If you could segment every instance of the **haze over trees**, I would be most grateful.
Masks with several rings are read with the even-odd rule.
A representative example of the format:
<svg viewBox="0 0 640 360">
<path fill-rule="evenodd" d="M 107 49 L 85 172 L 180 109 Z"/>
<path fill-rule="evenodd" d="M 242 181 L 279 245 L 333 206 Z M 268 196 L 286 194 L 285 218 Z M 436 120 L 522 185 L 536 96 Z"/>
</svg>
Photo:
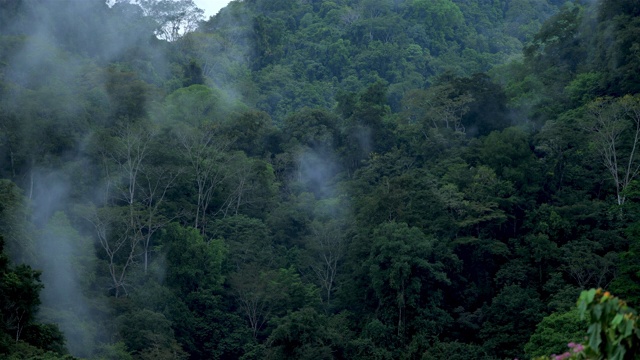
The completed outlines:
<svg viewBox="0 0 640 360">
<path fill-rule="evenodd" d="M 461 0 L 235 1 L 207 20 L 191 0 L 62 0 L 0 0 L 0 357 L 11 359 L 513 359 L 563 353 L 568 342 L 582 341 L 588 327 L 574 307 L 582 289 L 605 287 L 638 309 L 640 298 L 640 184 L 640 37 L 640 7 L 635 0 L 580 1 L 532 0 L 465 1 Z M 583 311 L 592 311 L 610 295 L 583 293 Z M 611 318 L 628 310 L 616 300 Z"/>
</svg>

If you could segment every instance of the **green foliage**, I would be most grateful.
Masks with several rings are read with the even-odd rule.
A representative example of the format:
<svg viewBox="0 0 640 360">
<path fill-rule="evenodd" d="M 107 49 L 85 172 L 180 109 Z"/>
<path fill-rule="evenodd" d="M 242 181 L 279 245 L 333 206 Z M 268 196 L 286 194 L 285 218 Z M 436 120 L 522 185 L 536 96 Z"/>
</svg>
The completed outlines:
<svg viewBox="0 0 640 360">
<path fill-rule="evenodd" d="M 412 17 L 429 25 L 430 31 L 425 34 L 425 43 L 419 45 L 426 45 L 431 51 L 435 55 L 443 51 L 448 41 L 453 40 L 463 32 L 464 22 L 464 18 L 462 13 L 457 5 L 454 1 L 448 0 L 429 1 L 423 0 L 413 0 L 407 10 L 407 14 Z"/>
<path fill-rule="evenodd" d="M 43 286 L 40 281 L 40 273 L 31 269 L 31 267 L 26 265 L 19 265 L 12 269 L 6 268 L 2 270 L 2 278 L 0 278 L 0 288 L 2 291 L 1 306 L 0 310 L 2 314 L 4 331 L 13 335 L 16 341 L 20 340 L 23 335 L 23 332 L 34 319 L 38 308 L 40 304 L 39 293 Z"/>
<path fill-rule="evenodd" d="M 541 356 L 534 358 L 538 360 L 587 359 L 636 359 L 638 355 L 638 341 L 640 337 L 640 331 L 637 324 L 637 314 L 635 310 L 627 305 L 625 301 L 600 288 L 596 289 L 592 288 L 581 293 L 577 303 L 577 311 L 581 323 L 589 326 L 584 339 L 584 344 L 571 342 L 566 345 L 571 349 L 559 355 Z"/>
<path fill-rule="evenodd" d="M 108 79 L 106 86 L 106 90 L 113 108 L 113 118 L 118 118 L 127 117 L 133 119 L 140 118 L 146 116 L 145 104 L 148 91 L 148 86 L 143 80 L 139 79 L 136 73 L 120 69 L 114 66 L 109 68 L 106 76 Z"/>
<path fill-rule="evenodd" d="M 25 329 L 24 341 L 35 347 L 42 349 L 47 352 L 50 352 L 62 355 L 66 354 L 67 350 L 65 347 L 65 339 L 63 334 L 56 324 L 36 324 L 30 324 L 28 328 Z"/>
<path fill-rule="evenodd" d="M 284 120 L 283 129 L 283 133 L 289 140 L 291 147 L 300 146 L 304 146 L 317 149 L 330 149 L 339 145 L 339 137 L 338 118 L 332 113 L 323 109 L 304 109 L 289 116 Z"/>
<path fill-rule="evenodd" d="M 542 309 L 542 304 L 536 291 L 530 288 L 524 288 L 520 285 L 513 284 L 504 287 L 493 300 L 485 315 L 487 319 L 480 332 L 480 337 L 485 340 L 483 348 L 489 353 L 500 358 L 509 357 L 522 357 L 522 345 L 526 343 L 534 331 L 535 326 L 544 316 Z"/>
<path fill-rule="evenodd" d="M 115 321 L 118 327 L 118 331 L 128 351 L 139 356 L 144 359 L 149 359 L 153 358 L 162 359 L 184 359 L 188 357 L 181 348 L 174 338 L 171 326 L 171 322 L 161 314 L 148 310 L 143 310 L 132 313 L 126 313 L 118 317 Z"/>
<path fill-rule="evenodd" d="M 537 325 L 536 330 L 531 336 L 528 342 L 525 344 L 524 349 L 528 357 L 537 357 L 550 354 L 559 354 L 565 351 L 568 343 L 578 343 L 582 341 L 588 324 L 580 316 L 578 309 L 574 307 L 572 310 L 562 313 L 553 313 L 543 318 L 541 322 Z"/>
<path fill-rule="evenodd" d="M 205 241 L 196 228 L 185 228 L 173 222 L 162 234 L 161 241 L 166 250 L 166 259 L 168 266 L 166 284 L 185 296 L 192 292 L 209 291 L 218 290 L 224 280 L 221 270 L 226 251 L 224 244 L 221 240 L 215 240 Z"/>
<path fill-rule="evenodd" d="M 640 26 L 638 19 L 638 5 L 634 1 L 626 0 L 617 0 L 610 2 L 601 2 L 598 7 L 599 15 L 598 21 L 599 31 L 596 35 L 597 57 L 594 66 L 605 69 L 604 83 L 607 93 L 616 96 L 620 96 L 624 94 L 634 94 L 638 92 L 638 77 L 632 69 L 637 68 L 639 60 L 637 54 L 638 46 L 637 33 Z"/>
<path fill-rule="evenodd" d="M 207 21 L 198 23 L 201 13 L 190 0 L 119 0 L 110 7 L 101 0 L 64 2 L 0 1 L 0 206 L 0 233 L 7 241 L 7 255 L 17 263 L 33 265 L 10 266 L 6 256 L 0 257 L 0 350 L 9 358 L 63 358 L 64 344 L 59 328 L 34 321 L 40 300 L 40 319 L 59 323 L 75 356 L 110 359 L 214 358 L 389 359 L 500 358 L 557 353 L 578 333 L 579 321 L 566 310 L 580 287 L 609 284 L 633 303 L 638 296 L 635 127 L 638 116 L 638 5 L 632 0 L 566 3 L 558 0 L 463 1 L 459 0 L 235 1 Z M 615 306 L 607 299 L 602 305 L 600 350 L 632 356 L 637 338 L 625 336 L 625 316 L 602 320 Z M 602 166 L 608 148 L 616 151 L 617 166 Z M 612 129 L 615 145 L 597 138 Z M 569 355 L 585 356 L 575 345 Z"/>
<path fill-rule="evenodd" d="M 506 129 L 501 132 L 493 132 L 486 137 L 483 142 L 483 147 L 480 149 L 482 162 L 494 169 L 497 175 L 511 181 L 519 189 L 527 191 L 532 191 L 535 189 L 527 189 L 528 185 L 535 182 L 535 174 L 528 173 L 526 177 L 522 170 L 526 168 L 530 171 L 536 168 L 534 155 L 531 150 L 529 142 L 529 138 L 525 132 L 517 128 L 512 127 Z"/>
<path fill-rule="evenodd" d="M 229 252 L 226 260 L 231 268 L 237 270 L 241 269 L 246 265 L 254 263 L 265 265 L 269 263 L 273 259 L 272 246 L 270 235 L 266 226 L 261 220 L 250 218 L 243 215 L 239 215 L 217 220 L 213 225 L 216 237 L 224 240 L 224 243 L 229 247 Z"/>
<path fill-rule="evenodd" d="M 34 247 L 33 241 L 30 234 L 26 229 L 26 219 L 28 211 L 24 204 L 25 200 L 23 195 L 18 186 L 10 180 L 4 179 L 0 179 L 0 236 L 3 236 L 6 242 L 2 244 L 6 246 L 6 254 L 12 259 L 20 263 L 33 259 Z"/>
<path fill-rule="evenodd" d="M 214 90 L 203 85 L 196 84 L 188 87 L 184 87 L 177 90 L 165 98 L 165 107 L 159 116 L 167 119 L 168 122 L 187 124 L 195 127 L 199 127 L 212 121 L 217 119 L 218 116 L 223 117 L 224 109 L 221 114 L 221 96 Z"/>
<path fill-rule="evenodd" d="M 124 360 L 133 360 L 132 354 L 126 349 L 126 345 L 122 342 L 117 342 L 112 344 L 105 344 L 99 349 L 97 358 L 103 360 L 101 359 L 108 360 L 117 360 L 121 359 Z"/>
<path fill-rule="evenodd" d="M 387 324 L 394 324 L 396 333 L 401 338 L 417 330 L 416 325 L 416 312 L 420 313 L 420 309 L 433 307 L 437 309 L 440 299 L 439 288 L 451 284 L 444 270 L 444 265 L 442 261 L 451 256 L 446 250 L 437 246 L 435 239 L 426 237 L 418 228 L 410 227 L 404 223 L 389 222 L 382 224 L 372 232 L 372 247 L 368 259 L 364 265 L 368 270 L 371 286 L 379 303 L 384 306 L 385 311 L 379 314 L 380 319 Z M 435 319 L 434 323 L 427 322 L 436 329 L 421 329 L 421 331 L 437 333 L 443 325 L 439 319 Z"/>
<path fill-rule="evenodd" d="M 492 358 L 483 350 L 481 346 L 471 344 L 456 342 L 442 342 L 438 341 L 427 349 L 422 355 L 421 360 L 433 359 L 442 360 L 448 359 L 455 360 L 488 359 Z"/>
<path fill-rule="evenodd" d="M 591 289 L 582 292 L 578 301 L 578 308 L 582 318 L 586 318 L 589 324 L 586 354 L 597 356 L 603 356 L 609 359 L 636 359 L 639 353 L 640 331 L 637 324 L 638 319 L 635 310 L 629 307 L 626 302 L 600 289 Z"/>
<path fill-rule="evenodd" d="M 272 120 L 267 113 L 260 111 L 252 110 L 234 114 L 224 125 L 224 132 L 234 139 L 232 146 L 242 151 L 250 156 L 260 156 L 266 153 L 277 153 L 280 149 L 278 129 L 274 125 Z"/>
<path fill-rule="evenodd" d="M 65 355 L 58 353 L 41 349 L 22 341 L 12 343 L 6 358 L 8 360 L 75 360 L 78 359 L 69 355 Z"/>
<path fill-rule="evenodd" d="M 332 359 L 332 350 L 329 345 L 330 341 L 330 335 L 327 326 L 327 319 L 312 308 L 303 308 L 275 321 L 276 326 L 269 337 L 267 341 L 269 347 L 267 359 Z"/>
<path fill-rule="evenodd" d="M 572 103 L 579 106 L 589 102 L 595 96 L 599 93 L 602 74 L 597 72 L 590 72 L 586 73 L 580 73 L 568 84 L 565 90 L 567 92 Z"/>
<path fill-rule="evenodd" d="M 627 227 L 625 231 L 628 237 L 628 247 L 620 256 L 618 262 L 619 275 L 611 282 L 611 290 L 619 294 L 633 305 L 640 304 L 640 298 L 639 294 L 640 286 L 640 267 L 637 261 L 635 261 L 637 255 L 640 250 L 640 243 L 638 240 L 638 234 L 640 222 L 637 221 L 639 215 L 638 210 L 638 180 L 633 180 L 627 189 L 626 194 L 628 199 L 623 206 L 625 209 L 625 213 L 631 223 Z"/>
<path fill-rule="evenodd" d="M 58 327 L 53 324 L 40 324 L 35 321 L 38 310 L 41 303 L 39 296 L 43 286 L 40 280 L 40 272 L 33 270 L 28 265 L 20 265 L 11 267 L 7 256 L 4 252 L 4 239 L 0 234 L 0 354 L 8 355 L 12 359 L 19 359 L 36 358 L 40 356 L 44 359 L 59 359 L 66 358 L 65 340 Z"/>
</svg>

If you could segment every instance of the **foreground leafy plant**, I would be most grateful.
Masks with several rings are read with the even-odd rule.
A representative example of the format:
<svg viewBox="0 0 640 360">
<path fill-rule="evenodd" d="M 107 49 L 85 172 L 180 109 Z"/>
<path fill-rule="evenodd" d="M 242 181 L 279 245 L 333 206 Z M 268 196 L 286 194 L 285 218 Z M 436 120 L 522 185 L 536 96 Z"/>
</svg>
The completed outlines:
<svg viewBox="0 0 640 360">
<path fill-rule="evenodd" d="M 577 303 L 582 317 L 589 316 L 588 347 L 589 353 L 599 357 L 603 356 L 610 360 L 621 359 L 636 359 L 640 354 L 640 329 L 638 329 L 638 317 L 636 311 L 628 306 L 626 302 L 600 289 L 592 289 L 587 291 L 583 291 Z"/>
<path fill-rule="evenodd" d="M 587 344 L 571 343 L 567 344 L 570 350 L 562 354 L 535 358 L 536 360 L 595 359 L 623 360 L 640 358 L 640 330 L 638 326 L 638 313 L 624 301 L 601 289 L 590 289 L 581 293 L 577 304 L 581 319 L 587 319 L 589 326 L 585 340 Z"/>
</svg>

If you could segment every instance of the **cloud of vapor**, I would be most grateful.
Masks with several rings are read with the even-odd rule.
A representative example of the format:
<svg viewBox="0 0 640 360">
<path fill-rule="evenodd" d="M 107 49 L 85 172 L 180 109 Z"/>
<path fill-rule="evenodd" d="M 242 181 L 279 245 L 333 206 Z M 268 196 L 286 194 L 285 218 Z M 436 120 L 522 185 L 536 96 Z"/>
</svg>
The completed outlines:
<svg viewBox="0 0 640 360">
<path fill-rule="evenodd" d="M 91 172 L 92 166 L 86 155 L 87 140 L 95 128 L 108 125 L 114 116 L 111 112 L 113 99 L 109 98 L 109 76 L 106 70 L 110 63 L 128 61 L 145 83 L 155 83 L 169 68 L 162 43 L 153 36 L 152 25 L 141 18 L 135 7 L 119 6 L 109 8 L 104 0 L 63 0 L 59 1 L 21 1 L 19 15 L 9 23 L 0 24 L 0 46 L 10 42 L 10 52 L 0 55 L 0 74 L 1 86 L 0 110 L 13 116 L 0 125 L 0 131 L 11 135 L 0 141 L 0 149 L 11 149 L 12 155 L 0 157 L 2 168 L 15 170 L 10 176 L 23 188 L 32 211 L 29 233 L 34 234 L 34 260 L 30 265 L 42 272 L 41 279 L 44 285 L 41 297 L 40 321 L 58 324 L 65 336 L 68 349 L 73 356 L 90 358 L 93 354 L 96 337 L 106 330 L 100 328 L 102 306 L 96 298 L 88 299 L 86 293 L 94 283 L 96 254 L 92 240 L 79 232 L 66 214 L 80 202 L 95 200 L 100 181 Z"/>
<path fill-rule="evenodd" d="M 305 186 L 307 190 L 315 194 L 317 198 L 325 198 L 335 195 L 334 179 L 338 172 L 339 168 L 329 151 L 309 149 L 308 148 L 297 156 L 297 178 Z"/>
<path fill-rule="evenodd" d="M 33 266 L 42 271 L 41 279 L 45 287 L 40 296 L 42 304 L 39 316 L 43 322 L 52 322 L 57 324 L 65 336 L 67 348 L 73 356 L 88 357 L 93 353 L 93 340 L 96 330 L 83 289 L 88 287 L 90 282 L 90 274 L 94 273 L 93 267 L 94 251 L 90 240 L 80 235 L 73 227 L 63 211 L 69 204 L 69 179 L 60 171 L 34 170 L 32 177 L 33 181 L 31 198 L 32 214 L 32 223 L 37 230 L 35 242 L 36 262 Z"/>
</svg>

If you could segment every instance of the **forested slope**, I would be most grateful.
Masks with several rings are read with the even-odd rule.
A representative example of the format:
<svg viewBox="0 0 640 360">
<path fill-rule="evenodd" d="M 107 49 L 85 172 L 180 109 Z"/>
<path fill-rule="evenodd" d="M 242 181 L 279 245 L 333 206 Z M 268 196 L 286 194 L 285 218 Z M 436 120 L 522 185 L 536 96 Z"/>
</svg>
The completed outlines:
<svg viewBox="0 0 640 360">
<path fill-rule="evenodd" d="M 640 138 L 640 5 L 634 0 L 583 1 L 507 0 L 389 0 L 319 1 L 259 0 L 233 1 L 217 15 L 203 22 L 191 0 L 104 3 L 100 0 L 0 0 L 0 240 L 0 354 L 9 358 L 198 359 L 512 359 L 562 353 L 570 341 L 582 341 L 587 327 L 574 308 L 581 289 L 605 287 L 637 307 L 640 299 L 638 150 Z"/>
</svg>

